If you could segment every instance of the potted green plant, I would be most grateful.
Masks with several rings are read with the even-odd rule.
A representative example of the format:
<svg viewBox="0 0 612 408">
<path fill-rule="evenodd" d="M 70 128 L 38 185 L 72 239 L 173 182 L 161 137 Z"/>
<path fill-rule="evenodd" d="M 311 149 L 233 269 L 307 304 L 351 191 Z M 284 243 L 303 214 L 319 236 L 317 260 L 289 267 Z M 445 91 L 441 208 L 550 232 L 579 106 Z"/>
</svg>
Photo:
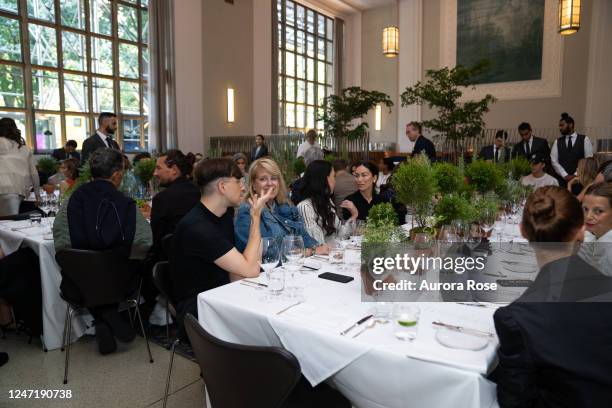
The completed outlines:
<svg viewBox="0 0 612 408">
<path fill-rule="evenodd" d="M 488 161 L 476 160 L 466 166 L 465 173 L 471 186 L 477 191 L 481 193 L 498 190 L 502 185 L 504 178 L 500 166 Z"/>
<path fill-rule="evenodd" d="M 441 194 L 449 194 L 459 192 L 464 186 L 464 177 L 462 169 L 460 167 L 447 162 L 438 162 L 433 165 L 434 176 L 438 189 Z"/>
<path fill-rule="evenodd" d="M 54 158 L 49 156 L 45 156 L 40 158 L 37 162 L 37 164 L 39 171 L 47 175 L 52 175 L 56 173 L 59 166 L 58 161 Z"/>
<path fill-rule="evenodd" d="M 156 162 L 156 158 L 146 158 L 137 162 L 134 167 L 133 171 L 135 176 L 142 184 L 145 189 L 145 199 L 151 195 L 153 189 L 151 183 L 155 169 Z"/>
<path fill-rule="evenodd" d="M 437 190 L 437 186 L 434 171 L 428 159 L 425 155 L 420 155 L 400 165 L 395 171 L 392 179 L 392 183 L 396 196 L 396 200 L 412 209 L 417 226 L 411 233 L 420 232 L 432 232 L 433 226 L 428 225 L 426 221 L 431 212 L 433 199 Z"/>
<path fill-rule="evenodd" d="M 337 95 L 330 95 L 325 98 L 323 102 L 322 110 L 317 116 L 317 120 L 323 121 L 324 127 L 327 135 L 333 137 L 337 142 L 339 146 L 339 152 L 342 157 L 347 156 L 347 141 L 361 138 L 365 135 L 369 125 L 363 118 L 369 111 L 379 104 L 384 105 L 390 109 L 394 104 L 388 95 L 382 92 L 365 90 L 359 87 L 350 87 L 344 89 Z"/>
<path fill-rule="evenodd" d="M 459 221 L 463 223 L 470 222 L 473 217 L 472 205 L 467 195 L 453 193 L 442 195 L 442 197 L 437 201 L 433 212 L 435 216 L 437 216 L 440 221 L 440 225 L 450 225 L 457 221 Z"/>
<path fill-rule="evenodd" d="M 488 64 L 484 61 L 469 68 L 459 65 L 451 69 L 447 67 L 436 70 L 426 70 L 427 81 L 418 81 L 413 87 L 407 87 L 401 95 L 401 103 L 403 107 L 415 104 L 424 105 L 437 111 L 438 116 L 433 119 L 422 121 L 423 126 L 445 135 L 447 139 L 454 142 L 455 152 L 463 154 L 465 150 L 465 139 L 480 135 L 484 128 L 484 114 L 489 111 L 489 105 L 497 100 L 492 95 L 488 94 L 481 100 L 460 102 L 464 90 L 472 85 L 475 77 L 488 69 Z"/>
<path fill-rule="evenodd" d="M 364 242 L 373 243 L 397 243 L 406 241 L 406 235 L 403 231 L 403 229 L 398 227 L 397 214 L 390 203 L 381 203 L 374 206 L 370 209 L 363 235 Z"/>
<path fill-rule="evenodd" d="M 511 178 L 515 180 L 520 180 L 523 176 L 528 175 L 531 171 L 531 166 L 528 160 L 524 156 L 519 156 L 501 165 L 504 174 Z"/>
</svg>

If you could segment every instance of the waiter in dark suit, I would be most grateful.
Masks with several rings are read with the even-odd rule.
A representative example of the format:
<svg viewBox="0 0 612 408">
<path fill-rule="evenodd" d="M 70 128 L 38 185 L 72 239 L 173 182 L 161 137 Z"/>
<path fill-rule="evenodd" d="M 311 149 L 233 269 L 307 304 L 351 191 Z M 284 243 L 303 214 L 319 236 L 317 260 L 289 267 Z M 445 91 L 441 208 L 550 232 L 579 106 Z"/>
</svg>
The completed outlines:
<svg viewBox="0 0 612 408">
<path fill-rule="evenodd" d="M 264 157 L 268 155 L 268 149 L 266 145 L 264 143 L 264 136 L 260 134 L 258 134 L 255 139 L 255 147 L 253 147 L 251 154 L 251 162 L 252 162 L 262 157 Z"/>
<path fill-rule="evenodd" d="M 74 140 L 68 140 L 63 148 L 55 149 L 52 154 L 52 157 L 56 159 L 59 162 L 72 158 L 76 159 L 80 162 L 81 157 L 80 153 L 76 151 L 77 146 L 77 142 Z"/>
<path fill-rule="evenodd" d="M 522 156 L 529 160 L 533 154 L 540 152 L 542 154 L 546 157 L 550 157 L 550 148 L 546 140 L 532 135 L 532 129 L 529 123 L 523 122 L 518 126 L 518 131 L 522 139 L 522 141 L 518 143 L 513 147 L 512 154 L 512 158 Z M 546 163 L 550 163 L 548 159 Z"/>
<path fill-rule="evenodd" d="M 87 161 L 91 153 L 100 148 L 109 148 L 120 151 L 118 143 L 111 138 L 117 130 L 117 118 L 115 113 L 104 112 L 100 114 L 98 121 L 98 128 L 95 134 L 86 139 L 83 143 L 83 146 L 81 154 L 82 158 L 81 164 L 85 164 Z"/>
<path fill-rule="evenodd" d="M 496 133 L 494 143 L 493 145 L 484 146 L 481 150 L 479 154 L 479 158 L 483 160 L 492 161 L 495 163 L 501 163 L 509 161 L 510 154 L 509 150 L 504 147 L 504 142 L 507 137 L 507 132 L 501 130 Z"/>
<path fill-rule="evenodd" d="M 413 157 L 420 154 L 424 152 L 428 156 L 430 161 L 435 161 L 436 157 L 436 152 L 434 144 L 429 139 L 425 138 L 422 134 L 422 127 L 420 123 L 415 121 L 412 121 L 406 125 L 406 134 L 409 140 L 415 143 L 411 155 Z"/>
<path fill-rule="evenodd" d="M 593 157 L 593 147 L 591 141 L 587 136 L 576 133 L 574 128 L 575 124 L 574 119 L 566 113 L 562 113 L 559 125 L 561 135 L 554 143 L 551 152 L 551 162 L 561 186 L 566 186 L 569 181 L 575 177 L 578 163 L 580 159 L 584 158 Z"/>
</svg>

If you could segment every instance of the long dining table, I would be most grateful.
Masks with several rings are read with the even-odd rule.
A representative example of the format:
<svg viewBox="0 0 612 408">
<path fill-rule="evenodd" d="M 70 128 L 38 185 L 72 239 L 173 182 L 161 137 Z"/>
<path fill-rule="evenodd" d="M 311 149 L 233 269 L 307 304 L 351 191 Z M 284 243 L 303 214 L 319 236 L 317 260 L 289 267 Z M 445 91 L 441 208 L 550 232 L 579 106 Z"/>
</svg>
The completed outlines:
<svg viewBox="0 0 612 408">
<path fill-rule="evenodd" d="M 466 303 L 420 302 L 412 303 L 421 309 L 415 341 L 402 341 L 395 335 L 397 328 L 392 318 L 387 324 L 382 320 L 355 336 L 362 328 L 351 330 L 348 335 L 340 334 L 363 317 L 376 312 L 378 307 L 390 311 L 394 304 L 369 301 L 362 293 L 362 284 L 358 266 L 347 267 L 319 260 L 319 271 L 301 272 L 297 278 L 304 289 L 302 303 L 289 297 L 270 300 L 265 288 L 247 282 L 239 281 L 201 293 L 198 297 L 199 322 L 211 334 L 225 341 L 246 345 L 271 346 L 281 347 L 293 353 L 299 361 L 303 375 L 314 386 L 324 381 L 329 383 L 345 395 L 355 407 L 363 408 L 450 407 L 497 407 L 496 385 L 486 377 L 496 365 L 496 351 L 498 344 L 492 317 L 497 305 L 486 307 Z M 485 331 L 493 334 L 484 348 L 477 350 L 444 347 L 437 338 L 439 328 L 434 321 Z M 354 277 L 350 283 L 340 283 L 318 278 L 321 272 L 335 272 Z M 266 283 L 263 274 L 256 281 Z M 257 379 L 241 379 L 241 381 L 257 381 Z"/>
</svg>

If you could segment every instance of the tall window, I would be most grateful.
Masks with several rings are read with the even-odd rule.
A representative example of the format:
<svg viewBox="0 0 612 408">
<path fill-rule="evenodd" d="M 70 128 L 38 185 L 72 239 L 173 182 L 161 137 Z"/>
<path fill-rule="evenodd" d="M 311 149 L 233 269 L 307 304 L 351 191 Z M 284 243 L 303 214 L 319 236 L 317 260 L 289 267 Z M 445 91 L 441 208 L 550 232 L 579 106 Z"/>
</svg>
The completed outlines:
<svg viewBox="0 0 612 408">
<path fill-rule="evenodd" d="M 279 108 L 279 126 L 281 131 L 304 130 L 311 128 L 323 129 L 322 121 L 315 124 L 316 113 L 322 104 L 324 97 L 333 93 L 334 74 L 333 55 L 334 22 L 331 18 L 291 0 L 277 0 L 278 32 L 278 45 L 279 49 L 278 58 L 279 75 L 278 86 Z"/>
<path fill-rule="evenodd" d="M 82 141 L 97 129 L 97 116 L 101 111 L 117 112 L 120 126 L 116 138 L 126 151 L 145 150 L 148 146 L 148 94 L 147 87 L 149 55 L 147 46 L 148 38 L 148 0 L 0 0 L 0 117 L 14 117 L 27 143 L 38 151 L 46 151 L 63 146 L 66 140 L 75 139 L 82 147 Z"/>
</svg>

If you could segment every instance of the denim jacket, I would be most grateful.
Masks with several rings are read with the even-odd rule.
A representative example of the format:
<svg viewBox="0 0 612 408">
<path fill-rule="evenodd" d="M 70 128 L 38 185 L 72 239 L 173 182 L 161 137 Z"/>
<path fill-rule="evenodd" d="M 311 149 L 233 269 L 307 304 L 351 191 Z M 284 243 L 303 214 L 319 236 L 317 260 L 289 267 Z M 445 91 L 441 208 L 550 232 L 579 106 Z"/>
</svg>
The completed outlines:
<svg viewBox="0 0 612 408">
<path fill-rule="evenodd" d="M 302 236 L 305 248 L 312 248 L 317 246 L 317 242 L 306 232 L 303 221 L 297 208 L 286 203 L 282 204 L 273 203 L 272 209 L 265 207 L 262 211 L 260 229 L 262 237 L 275 237 L 279 239 L 287 235 L 293 234 Z M 245 249 L 248 239 L 251 219 L 250 214 L 250 205 L 247 203 L 242 203 L 239 207 L 235 222 L 235 241 L 236 247 L 241 253 Z"/>
</svg>

